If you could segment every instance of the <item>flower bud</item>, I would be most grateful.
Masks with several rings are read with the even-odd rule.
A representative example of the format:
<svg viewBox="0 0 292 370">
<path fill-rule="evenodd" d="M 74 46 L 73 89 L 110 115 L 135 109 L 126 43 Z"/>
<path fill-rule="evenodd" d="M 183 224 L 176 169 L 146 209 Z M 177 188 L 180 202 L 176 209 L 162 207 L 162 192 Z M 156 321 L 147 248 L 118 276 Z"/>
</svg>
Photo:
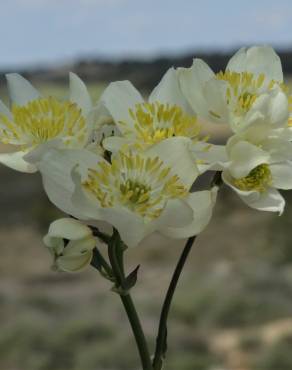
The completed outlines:
<svg viewBox="0 0 292 370">
<path fill-rule="evenodd" d="M 79 271 L 86 267 L 91 261 L 94 248 L 96 244 L 96 241 L 92 233 L 91 229 L 77 220 L 70 218 L 63 218 L 53 222 L 50 226 L 47 234 L 43 239 L 45 245 L 46 245 L 53 256 L 54 262 L 52 268 L 60 271 L 73 272 Z"/>
</svg>

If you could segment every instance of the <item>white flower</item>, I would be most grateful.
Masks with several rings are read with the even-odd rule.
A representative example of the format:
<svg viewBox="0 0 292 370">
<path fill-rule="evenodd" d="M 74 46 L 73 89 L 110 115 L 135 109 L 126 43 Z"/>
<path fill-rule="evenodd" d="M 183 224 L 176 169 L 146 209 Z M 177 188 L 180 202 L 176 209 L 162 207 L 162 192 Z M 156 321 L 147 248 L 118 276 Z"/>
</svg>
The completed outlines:
<svg viewBox="0 0 292 370">
<path fill-rule="evenodd" d="M 16 149 L 13 153 L 0 153 L 0 162 L 16 170 L 24 172 L 36 172 L 35 166 L 27 162 L 23 157 L 33 150 L 53 142 L 60 147 L 73 148 L 82 148 L 87 144 L 90 134 L 91 126 L 90 114 L 92 107 L 91 100 L 86 87 L 82 81 L 74 74 L 70 72 L 70 78 L 69 99 L 62 101 L 52 97 L 43 97 L 26 79 L 15 73 L 6 75 L 11 103 L 11 111 L 0 100 L 0 142 L 13 145 Z"/>
<path fill-rule="evenodd" d="M 257 209 L 282 213 L 284 209 L 285 201 L 277 189 L 292 189 L 292 143 L 280 136 L 276 135 L 274 130 L 268 130 L 264 124 L 259 124 L 250 126 L 240 134 L 235 135 L 230 138 L 226 147 L 228 159 L 223 165 L 223 170 L 222 177 L 224 182 L 237 192 L 241 199 L 251 207 Z"/>
<path fill-rule="evenodd" d="M 227 66 L 225 72 L 214 73 L 204 61 L 195 58 L 191 68 L 181 68 L 177 69 L 181 88 L 189 103 L 200 119 L 218 123 L 229 124 L 233 132 L 239 132 L 255 122 L 261 121 L 271 125 L 275 128 L 287 126 L 288 108 L 287 88 L 283 83 L 283 76 L 280 58 L 271 47 L 264 46 L 248 48 L 242 48 L 232 57 Z"/>
<path fill-rule="evenodd" d="M 60 209 L 78 218 L 93 224 L 97 221 L 105 221 L 116 228 L 119 232 L 123 241 L 130 247 L 135 246 L 147 236 L 155 231 L 176 238 L 184 238 L 200 233 L 210 220 L 216 196 L 216 190 L 191 193 L 189 191 L 198 174 L 193 162 L 193 158 L 188 148 L 191 143 L 191 139 L 183 138 L 174 138 L 165 140 L 151 147 L 143 152 L 120 152 L 112 155 L 112 163 L 105 161 L 103 157 L 84 151 L 81 157 L 80 151 L 68 150 L 64 151 L 56 150 L 49 150 L 38 164 L 48 196 Z"/>
<path fill-rule="evenodd" d="M 93 250 L 96 244 L 96 241 L 92 234 L 90 228 L 78 221 L 71 218 L 63 218 L 55 221 L 50 225 L 48 233 L 43 239 L 44 243 L 48 248 L 53 256 L 54 260 L 53 268 L 55 268 L 61 271 L 74 272 L 81 270 L 91 263 Z"/>
<path fill-rule="evenodd" d="M 206 143 L 206 138 L 200 137 L 201 126 L 198 124 L 197 119 L 188 103 L 182 94 L 178 81 L 176 70 L 170 68 L 150 95 L 148 101 L 145 101 L 140 94 L 129 81 L 120 81 L 111 83 L 106 89 L 103 94 L 100 101 L 108 111 L 118 128 L 120 135 L 107 138 L 103 141 L 102 145 L 108 150 L 112 152 L 127 148 L 134 148 L 137 150 L 143 150 L 166 139 L 174 137 L 186 137 L 191 139 L 193 143 L 190 148 L 194 154 L 194 161 L 196 161 L 200 170 L 208 168 L 221 157 L 224 156 L 224 148 Z"/>
</svg>

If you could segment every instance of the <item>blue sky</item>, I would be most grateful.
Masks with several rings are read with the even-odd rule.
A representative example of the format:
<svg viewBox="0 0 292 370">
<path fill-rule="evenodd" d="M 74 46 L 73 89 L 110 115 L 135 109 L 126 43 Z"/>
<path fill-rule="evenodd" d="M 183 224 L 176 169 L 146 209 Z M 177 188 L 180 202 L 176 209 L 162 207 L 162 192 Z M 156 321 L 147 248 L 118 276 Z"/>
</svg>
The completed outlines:
<svg viewBox="0 0 292 370">
<path fill-rule="evenodd" d="M 6 68 L 63 62 L 83 55 L 88 56 L 100 55 L 117 57 L 126 56 L 150 56 L 163 53 L 180 53 L 188 50 L 216 48 L 220 50 L 237 46 L 259 43 L 268 43 L 274 46 L 292 46 L 292 0 L 286 0 L 236 0 L 107 0 L 1 0 L 0 43 L 0 66 Z"/>
</svg>

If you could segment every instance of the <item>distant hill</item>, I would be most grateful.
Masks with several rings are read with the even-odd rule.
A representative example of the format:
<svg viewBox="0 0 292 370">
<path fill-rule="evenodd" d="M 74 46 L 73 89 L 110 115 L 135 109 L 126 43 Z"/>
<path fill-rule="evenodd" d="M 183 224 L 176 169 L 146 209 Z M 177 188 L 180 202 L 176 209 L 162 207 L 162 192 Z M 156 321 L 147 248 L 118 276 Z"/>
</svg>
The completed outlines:
<svg viewBox="0 0 292 370">
<path fill-rule="evenodd" d="M 190 66 L 194 57 L 202 58 L 209 64 L 214 71 L 224 70 L 227 63 L 234 51 L 227 53 L 221 53 L 217 52 L 205 53 L 200 52 L 174 57 L 163 57 L 150 60 L 136 59 L 116 61 L 93 59 L 81 59 L 72 64 L 43 69 L 29 70 L 23 70 L 17 71 L 32 80 L 36 80 L 39 82 L 47 82 L 64 83 L 68 79 L 67 71 L 72 71 L 76 73 L 87 82 L 108 82 L 127 79 L 133 82 L 139 88 L 147 91 L 154 87 L 168 68 L 181 66 L 186 67 Z M 292 74 L 292 50 L 286 51 L 278 51 L 282 61 L 285 74 Z M 0 75 L 0 80 L 4 80 L 4 70 Z"/>
</svg>

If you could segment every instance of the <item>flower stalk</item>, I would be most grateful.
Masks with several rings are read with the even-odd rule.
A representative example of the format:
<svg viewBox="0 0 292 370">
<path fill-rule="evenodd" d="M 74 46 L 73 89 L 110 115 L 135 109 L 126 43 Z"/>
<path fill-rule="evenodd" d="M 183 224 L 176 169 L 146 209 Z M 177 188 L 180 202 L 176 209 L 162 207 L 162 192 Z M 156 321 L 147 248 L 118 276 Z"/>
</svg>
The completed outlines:
<svg viewBox="0 0 292 370">
<path fill-rule="evenodd" d="M 156 343 L 156 348 L 153 363 L 153 370 L 161 370 L 167 349 L 167 322 L 170 309 L 173 298 L 177 285 L 178 281 L 186 262 L 188 256 L 192 248 L 193 244 L 196 239 L 196 235 L 188 239 L 177 264 L 173 275 L 168 289 L 166 295 L 162 308 L 159 325 L 158 333 Z"/>
<path fill-rule="evenodd" d="M 124 265 L 123 260 L 124 246 L 117 231 L 115 229 L 112 238 L 108 246 L 108 253 L 110 262 L 115 280 L 115 285 L 114 289 L 119 295 L 127 315 L 135 338 L 141 361 L 143 370 L 152 370 L 152 367 L 150 355 L 142 326 L 139 318 L 134 304 L 131 296 L 129 290 L 126 285 L 126 278 L 124 272 Z"/>
</svg>

